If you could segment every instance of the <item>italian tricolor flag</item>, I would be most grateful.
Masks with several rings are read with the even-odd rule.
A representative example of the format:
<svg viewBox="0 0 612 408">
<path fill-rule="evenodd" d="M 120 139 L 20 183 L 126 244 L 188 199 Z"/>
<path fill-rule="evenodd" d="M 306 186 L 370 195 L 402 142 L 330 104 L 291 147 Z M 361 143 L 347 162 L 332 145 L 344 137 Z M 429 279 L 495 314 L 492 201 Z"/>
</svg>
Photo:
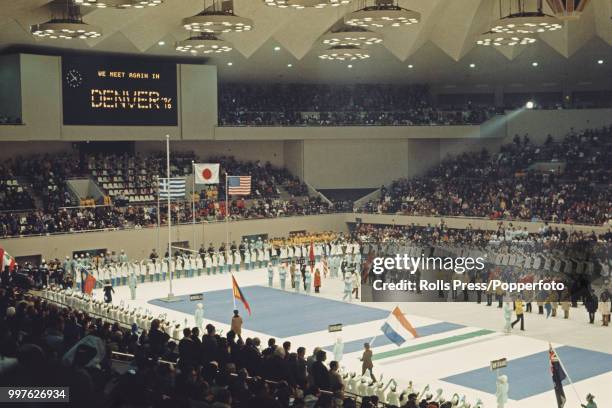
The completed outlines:
<svg viewBox="0 0 612 408">
<path fill-rule="evenodd" d="M 11 271 L 12 272 L 15 266 L 15 261 L 13 257 L 8 254 L 9 253 L 4 250 L 5 249 L 0 247 L 0 271 L 4 271 L 5 267 L 9 266 L 9 271 Z"/>
</svg>

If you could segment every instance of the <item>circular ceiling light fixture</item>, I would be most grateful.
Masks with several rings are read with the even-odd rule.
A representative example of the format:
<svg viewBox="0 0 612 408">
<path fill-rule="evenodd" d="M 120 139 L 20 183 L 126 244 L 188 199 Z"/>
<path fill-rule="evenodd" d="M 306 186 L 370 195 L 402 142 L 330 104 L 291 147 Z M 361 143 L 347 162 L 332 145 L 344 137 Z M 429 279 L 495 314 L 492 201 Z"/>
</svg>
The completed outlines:
<svg viewBox="0 0 612 408">
<path fill-rule="evenodd" d="M 323 52 L 319 56 L 320 59 L 334 61 L 347 61 L 364 60 L 371 57 L 370 56 L 365 49 L 357 46 L 333 46 Z"/>
<path fill-rule="evenodd" d="M 202 54 L 221 53 L 232 51 L 232 48 L 228 42 L 210 33 L 201 33 L 201 34 L 176 43 L 176 51 L 187 53 L 194 55 Z"/>
<path fill-rule="evenodd" d="M 159 5 L 163 3 L 163 0 L 74 0 L 77 5 L 92 7 L 103 8 L 132 9 L 130 8 L 138 9 L 142 9 L 148 7 L 154 7 Z"/>
<path fill-rule="evenodd" d="M 328 33 L 322 36 L 321 40 L 322 44 L 329 46 L 365 46 L 383 43 L 383 35 L 363 29 L 360 27 L 350 27 L 345 30 Z"/>
<path fill-rule="evenodd" d="M 51 19 L 49 21 L 31 26 L 31 33 L 38 38 L 61 39 L 83 39 L 96 38 L 102 35 L 101 28 L 87 24 L 81 21 L 66 20 L 60 19 Z"/>
<path fill-rule="evenodd" d="M 526 0 L 507 0 L 508 10 L 508 14 L 504 16 L 502 13 L 504 7 L 500 1 L 500 18 L 492 23 L 490 30 L 491 32 L 508 34 L 509 35 L 525 35 L 541 33 L 558 30 L 562 28 L 562 21 L 553 16 L 543 13 L 543 0 L 537 0 L 537 6 L 535 11 L 527 11 L 525 6 Z"/>
<path fill-rule="evenodd" d="M 291 8 L 296 9 L 315 8 L 336 7 L 348 4 L 352 1 L 350 0 L 264 0 L 264 2 L 267 6 L 281 8 Z"/>
<path fill-rule="evenodd" d="M 249 31 L 254 27 L 252 20 L 231 14 L 219 13 L 221 14 L 213 14 L 208 12 L 204 12 L 194 16 L 183 19 L 183 24 L 186 30 L 195 32 L 216 33 L 240 32 Z"/>
<path fill-rule="evenodd" d="M 514 34 L 531 34 L 540 33 L 558 30 L 562 28 L 561 21 L 552 16 L 536 12 L 534 13 L 522 13 L 510 15 L 495 21 L 491 27 L 491 31 L 499 33 Z"/>
<path fill-rule="evenodd" d="M 476 44 L 484 46 L 509 46 L 528 45 L 536 42 L 536 38 L 534 35 L 524 34 L 519 35 L 515 34 L 499 33 L 491 31 L 484 33 L 477 37 Z"/>
<path fill-rule="evenodd" d="M 213 0 L 212 7 L 207 9 L 206 6 L 202 12 L 194 16 L 183 19 L 183 25 L 186 30 L 194 32 L 213 33 L 243 32 L 252 30 L 253 26 L 253 20 L 235 15 L 233 11 L 233 0 Z"/>
<path fill-rule="evenodd" d="M 32 25 L 30 28 L 32 35 L 38 38 L 59 39 L 87 39 L 100 37 L 103 34 L 101 28 L 88 24 L 83 22 L 79 7 L 72 1 L 68 1 L 60 7 L 55 7 L 53 13 L 54 14 L 50 20 L 39 24 Z"/>
<path fill-rule="evenodd" d="M 363 27 L 371 27 L 375 28 L 390 27 L 397 27 L 406 26 L 419 23 L 421 16 L 419 12 L 406 9 L 401 7 L 390 0 L 375 0 L 375 5 L 366 7 L 348 14 L 344 20 L 347 25 Z"/>
</svg>

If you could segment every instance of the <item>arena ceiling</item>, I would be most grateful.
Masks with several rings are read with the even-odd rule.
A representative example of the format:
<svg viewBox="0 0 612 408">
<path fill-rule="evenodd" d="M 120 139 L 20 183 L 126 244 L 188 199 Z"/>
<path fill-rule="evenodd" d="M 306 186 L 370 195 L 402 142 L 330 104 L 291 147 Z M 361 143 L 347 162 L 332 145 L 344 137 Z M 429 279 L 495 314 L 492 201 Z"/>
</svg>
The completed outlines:
<svg viewBox="0 0 612 408">
<path fill-rule="evenodd" d="M 218 64 L 221 80 L 261 81 L 326 82 L 354 81 L 365 82 L 395 81 L 436 83 L 451 87 L 467 83 L 484 86 L 499 83 L 523 84 L 535 81 L 541 85 L 574 83 L 609 87 L 612 68 L 612 0 L 591 0 L 579 19 L 565 22 L 563 29 L 539 35 L 539 41 L 532 45 L 517 47 L 480 47 L 475 45 L 475 38 L 487 30 L 492 22 L 500 17 L 499 0 L 399 0 L 401 6 L 421 13 L 421 23 L 406 27 L 381 29 L 385 41 L 381 45 L 371 46 L 371 59 L 350 63 L 320 60 L 316 55 L 326 47 L 320 44 L 320 37 L 341 23 L 344 15 L 358 8 L 359 2 L 336 8 L 291 10 L 268 7 L 260 0 L 234 0 L 235 14 L 253 19 L 255 28 L 250 32 L 224 34 L 223 38 L 233 43 L 233 51 L 207 61 Z M 177 56 L 173 43 L 189 37 L 181 23 L 182 19 L 199 13 L 203 7 L 203 0 L 166 0 L 161 6 L 140 10 L 99 9 L 82 7 L 85 22 L 102 27 L 104 34 L 101 38 L 85 40 L 37 40 L 29 33 L 29 26 L 50 19 L 53 0 L 0 0 L 0 49 L 48 49 L 52 47 L 143 55 Z M 526 0 L 527 6 L 535 9 L 535 0 Z M 553 14 L 545 3 L 544 12 Z"/>
</svg>

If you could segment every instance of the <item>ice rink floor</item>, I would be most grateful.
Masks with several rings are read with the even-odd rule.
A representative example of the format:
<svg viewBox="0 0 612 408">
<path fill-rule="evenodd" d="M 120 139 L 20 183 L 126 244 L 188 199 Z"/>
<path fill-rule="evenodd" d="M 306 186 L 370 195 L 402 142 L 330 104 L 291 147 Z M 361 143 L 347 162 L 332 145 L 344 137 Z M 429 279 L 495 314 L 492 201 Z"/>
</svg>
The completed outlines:
<svg viewBox="0 0 612 408">
<path fill-rule="evenodd" d="M 290 340 L 294 351 L 299 346 L 306 346 L 308 355 L 316 345 L 328 350 L 328 361 L 333 360 L 332 347 L 338 336 L 344 341 L 344 354 L 340 365 L 346 370 L 360 374 L 362 344 L 373 339 L 374 373 L 386 382 L 393 377 L 403 389 L 411 380 L 417 392 L 428 384 L 433 395 L 440 387 L 447 399 L 457 392 L 473 404 L 479 397 L 486 407 L 495 407 L 495 373 L 489 369 L 490 361 L 507 357 L 509 366 L 500 371 L 509 377 L 509 408 L 556 407 L 547 349 L 549 341 L 555 347 L 575 385 L 575 391 L 565 380 L 566 408 L 581 407 L 576 392 L 583 402 L 587 393 L 593 393 L 600 408 L 612 407 L 612 327 L 600 327 L 601 322 L 590 326 L 584 308 L 571 309 L 570 319 L 554 318 L 546 319 L 540 315 L 526 313 L 525 332 L 515 330 L 510 336 L 501 332 L 504 324 L 501 309 L 470 303 L 403 303 L 398 305 L 420 335 L 398 347 L 389 342 L 380 330 L 382 323 L 397 304 L 349 302 L 342 302 L 342 283 L 339 279 L 323 278 L 321 293 L 296 293 L 290 288 L 281 292 L 277 278 L 272 289 L 267 286 L 267 272 L 262 269 L 234 273 L 252 311 L 252 317 L 239 305 L 244 322 L 243 336 L 258 336 L 264 345 L 269 337 L 275 337 L 278 344 Z M 173 294 L 182 297 L 180 301 L 169 303 L 160 301 L 169 291 L 168 281 L 140 284 L 137 289 L 136 300 L 131 301 L 128 287 L 116 287 L 114 303 L 123 301 L 133 306 L 150 310 L 154 315 L 166 313 L 170 320 L 194 325 L 193 312 L 198 301 L 190 302 L 187 295 L 203 293 L 204 323 L 213 323 L 219 330 L 228 331 L 233 307 L 230 274 L 177 279 L 173 281 Z M 329 333 L 326 326 L 338 323 L 344 324 L 341 332 Z M 96 289 L 95 296 L 102 297 L 101 291 Z"/>
</svg>

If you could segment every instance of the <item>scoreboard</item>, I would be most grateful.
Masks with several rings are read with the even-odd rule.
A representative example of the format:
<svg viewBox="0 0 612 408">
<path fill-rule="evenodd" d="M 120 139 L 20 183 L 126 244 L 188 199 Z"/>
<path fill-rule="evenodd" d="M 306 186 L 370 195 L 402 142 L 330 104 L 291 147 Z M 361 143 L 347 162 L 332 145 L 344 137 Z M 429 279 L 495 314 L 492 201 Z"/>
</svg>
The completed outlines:
<svg viewBox="0 0 612 408">
<path fill-rule="evenodd" d="M 176 64 L 110 56 L 63 56 L 62 61 L 62 89 L 63 121 L 64 125 L 129 126 L 177 126 L 177 85 Z"/>
</svg>

